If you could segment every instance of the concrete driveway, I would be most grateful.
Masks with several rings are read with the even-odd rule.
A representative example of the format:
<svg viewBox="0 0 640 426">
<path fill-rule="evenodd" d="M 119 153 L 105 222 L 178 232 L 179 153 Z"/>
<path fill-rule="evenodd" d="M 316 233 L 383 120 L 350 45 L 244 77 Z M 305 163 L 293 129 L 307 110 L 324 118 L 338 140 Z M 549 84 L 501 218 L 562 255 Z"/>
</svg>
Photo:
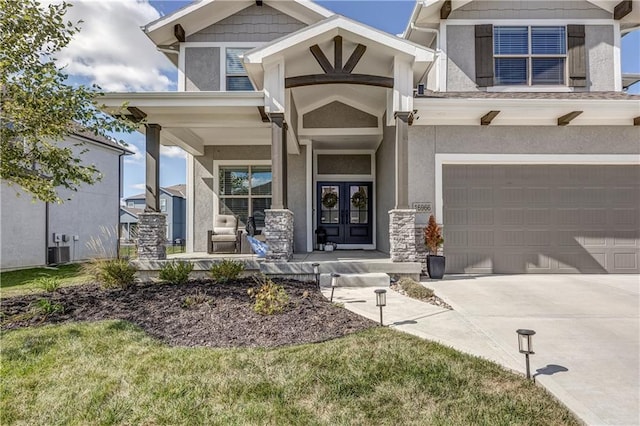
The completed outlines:
<svg viewBox="0 0 640 426">
<path fill-rule="evenodd" d="M 532 369 L 538 381 L 590 425 L 640 425 L 640 329 L 639 325 L 640 279 L 639 275 L 553 275 L 477 276 L 447 276 L 443 281 L 427 281 L 426 285 L 435 289 L 437 294 L 451 304 L 455 310 L 470 326 L 485 335 L 491 345 L 507 354 L 524 369 L 524 357 L 518 355 L 516 328 L 529 328 L 536 331 L 533 342 L 535 354 L 531 357 Z M 450 341 L 456 341 L 456 336 L 449 336 Z"/>
</svg>

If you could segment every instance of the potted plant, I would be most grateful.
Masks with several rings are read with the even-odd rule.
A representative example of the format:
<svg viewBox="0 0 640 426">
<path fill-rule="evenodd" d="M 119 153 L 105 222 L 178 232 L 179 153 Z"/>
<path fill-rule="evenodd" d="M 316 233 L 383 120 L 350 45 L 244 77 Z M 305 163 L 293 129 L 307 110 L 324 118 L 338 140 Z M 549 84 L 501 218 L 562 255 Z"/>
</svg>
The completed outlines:
<svg viewBox="0 0 640 426">
<path fill-rule="evenodd" d="M 436 222 L 435 217 L 431 214 L 427 225 L 424 230 L 424 241 L 428 251 L 426 259 L 427 271 L 431 279 L 442 279 L 445 271 L 445 257 L 441 255 L 438 255 L 438 250 L 442 245 L 444 241 L 442 234 L 442 228 Z"/>
</svg>

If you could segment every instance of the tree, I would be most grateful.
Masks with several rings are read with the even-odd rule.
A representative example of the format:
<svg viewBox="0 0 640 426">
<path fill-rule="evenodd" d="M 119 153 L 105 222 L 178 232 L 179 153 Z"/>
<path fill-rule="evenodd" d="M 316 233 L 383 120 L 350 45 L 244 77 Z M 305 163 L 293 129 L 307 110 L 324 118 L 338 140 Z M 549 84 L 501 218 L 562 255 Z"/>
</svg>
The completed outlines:
<svg viewBox="0 0 640 426">
<path fill-rule="evenodd" d="M 101 174 L 93 165 L 83 164 L 80 156 L 87 150 L 61 146 L 59 142 L 71 134 L 79 132 L 107 137 L 109 132 L 130 132 L 134 130 L 134 124 L 123 118 L 114 118 L 99 112 L 97 98 L 103 94 L 96 84 L 90 87 L 68 84 L 64 68 L 56 64 L 54 55 L 66 46 L 78 31 L 80 23 L 65 22 L 64 16 L 70 4 L 65 3 L 42 6 L 35 0 L 0 0 L 0 131 L 1 141 L 0 164 L 0 177 L 10 185 L 17 185 L 37 199 L 47 202 L 62 202 L 57 190 L 61 188 L 76 191 L 81 184 L 92 184 L 101 179 Z"/>
</svg>

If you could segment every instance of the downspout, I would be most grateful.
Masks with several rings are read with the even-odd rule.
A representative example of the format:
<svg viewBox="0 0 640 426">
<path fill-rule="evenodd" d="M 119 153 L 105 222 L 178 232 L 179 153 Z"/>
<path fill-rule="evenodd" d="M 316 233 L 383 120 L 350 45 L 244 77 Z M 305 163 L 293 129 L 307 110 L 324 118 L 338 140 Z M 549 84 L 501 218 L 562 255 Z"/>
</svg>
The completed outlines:
<svg viewBox="0 0 640 426">
<path fill-rule="evenodd" d="M 118 183 L 118 198 L 117 225 L 117 229 L 116 258 L 120 260 L 121 237 L 120 214 L 120 201 L 122 198 L 122 169 L 123 157 L 125 154 L 122 150 L 118 157 L 118 174 L 119 178 Z"/>
<path fill-rule="evenodd" d="M 48 249 L 49 227 L 49 203 L 45 201 L 45 261 L 44 265 L 49 265 L 48 253 Z"/>
<path fill-rule="evenodd" d="M 416 26 L 412 21 L 410 25 L 411 30 L 422 32 L 435 34 L 436 40 L 436 51 L 434 61 L 430 64 L 421 78 L 420 81 L 423 81 L 428 74 L 439 59 L 441 54 L 440 41 L 440 33 L 438 29 L 429 28 Z M 436 91 L 440 91 L 440 83 L 438 78 L 436 82 Z"/>
</svg>

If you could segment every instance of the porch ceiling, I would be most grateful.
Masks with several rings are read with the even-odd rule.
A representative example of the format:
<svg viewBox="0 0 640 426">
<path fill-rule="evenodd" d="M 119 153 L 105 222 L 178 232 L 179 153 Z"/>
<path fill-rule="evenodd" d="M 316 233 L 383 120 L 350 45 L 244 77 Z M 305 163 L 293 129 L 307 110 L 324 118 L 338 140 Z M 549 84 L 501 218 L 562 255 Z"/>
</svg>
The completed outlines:
<svg viewBox="0 0 640 426">
<path fill-rule="evenodd" d="M 264 106 L 264 94 L 259 92 L 147 92 L 145 93 L 108 93 L 101 99 L 104 103 L 103 111 L 113 114 L 117 113 L 124 102 L 129 107 L 134 107 L 146 114 L 146 122 L 158 124 L 162 127 L 160 144 L 177 146 L 194 155 L 203 155 L 205 145 L 254 145 L 271 144 L 270 123 L 264 123 L 259 109 Z M 145 134 L 145 127 L 141 125 L 139 131 Z"/>
</svg>

